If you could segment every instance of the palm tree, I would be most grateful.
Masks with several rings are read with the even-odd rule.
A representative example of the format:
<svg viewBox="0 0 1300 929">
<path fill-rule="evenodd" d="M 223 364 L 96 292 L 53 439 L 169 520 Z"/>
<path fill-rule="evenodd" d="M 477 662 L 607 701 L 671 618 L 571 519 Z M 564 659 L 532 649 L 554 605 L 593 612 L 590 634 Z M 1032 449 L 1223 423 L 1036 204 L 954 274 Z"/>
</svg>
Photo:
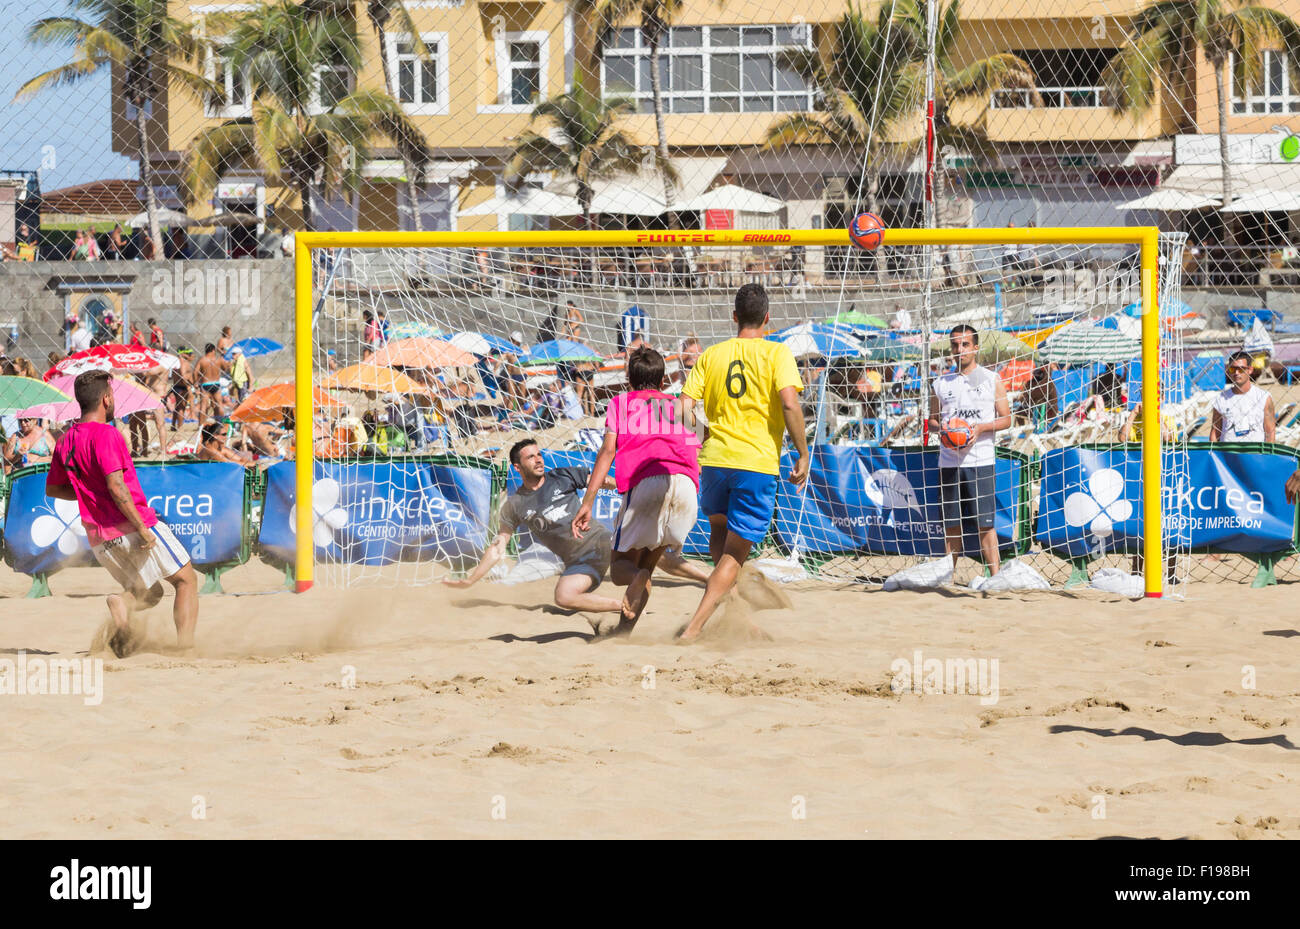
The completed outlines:
<svg viewBox="0 0 1300 929">
<path fill-rule="evenodd" d="M 603 38 L 600 19 L 600 7 L 602 0 L 566 0 L 569 12 L 573 19 L 574 86 L 580 84 L 590 90 L 598 89 L 600 85 L 600 57 Z"/>
<path fill-rule="evenodd" d="M 572 90 L 537 104 L 532 111 L 530 123 L 541 123 L 542 132 L 529 128 L 513 139 L 503 177 L 508 188 L 517 188 L 530 173 L 547 173 L 573 180 L 586 228 L 592 228 L 592 206 L 596 183 L 624 173 L 636 173 L 649 158 L 660 171 L 673 172 L 670 165 L 658 163 L 656 149 L 640 146 L 619 127 L 619 122 L 634 110 L 631 102 L 624 100 L 603 101 L 588 91 L 582 82 L 576 80 Z M 595 258 L 593 252 L 591 271 L 595 274 Z"/>
<path fill-rule="evenodd" d="M 226 48 L 231 68 L 245 74 L 253 100 L 252 117 L 230 120 L 199 133 L 187 151 L 187 190 L 193 200 L 205 199 L 227 166 L 256 163 L 268 180 L 288 187 L 299 193 L 305 228 L 312 228 L 312 193 L 325 197 L 342 189 L 354 189 L 373 140 L 385 135 L 411 157 L 422 138 L 393 96 L 379 90 L 356 90 L 329 105 L 319 98 L 321 69 L 341 66 L 354 75 L 360 70 L 361 54 L 354 23 L 343 17 L 320 15 L 319 10 L 297 5 L 291 0 L 276 0 L 227 19 L 208 19 L 218 28 L 230 26 Z"/>
<path fill-rule="evenodd" d="M 575 195 L 582 208 L 585 226 L 592 228 L 591 206 L 595 193 L 594 184 L 622 173 L 637 172 L 647 153 L 646 148 L 635 143 L 617 124 L 634 110 L 631 102 L 624 100 L 600 101 L 579 82 L 573 90 L 537 104 L 532 111 L 530 122 L 547 122 L 549 131 L 539 133 L 531 127 L 513 139 L 503 178 L 508 187 L 515 188 L 531 173 L 548 173 L 573 179 L 575 186 Z"/>
<path fill-rule="evenodd" d="M 148 132 L 146 107 L 159 101 L 170 85 L 203 99 L 220 89 L 181 63 L 195 63 L 202 45 L 193 25 L 169 16 L 167 0 L 70 0 L 71 16 L 40 19 L 28 29 L 28 42 L 39 45 L 68 45 L 74 50 L 74 60 L 28 80 L 16 91 L 15 101 L 47 89 L 74 84 L 106 68 L 115 69 L 122 79 L 122 96 L 134 109 L 141 182 L 144 188 L 150 235 L 157 256 L 162 256 L 162 241 Z"/>
<path fill-rule="evenodd" d="M 660 64 L 662 44 L 667 37 L 669 28 L 684 7 L 684 0 L 598 0 L 597 16 L 602 36 L 622 22 L 636 15 L 643 40 L 649 51 L 650 77 L 654 118 L 656 127 L 658 156 L 661 163 L 668 163 L 669 156 L 662 95 Z M 671 211 L 675 204 L 674 183 L 669 175 L 663 174 L 665 205 Z"/>
<path fill-rule="evenodd" d="M 384 91 L 394 99 L 398 99 L 399 92 L 387 52 L 387 39 L 389 24 L 395 21 L 400 31 L 408 35 L 413 53 L 423 59 L 430 56 L 411 15 L 402 0 L 364 0 L 366 16 L 376 36 L 384 81 Z M 409 120 L 402 124 L 388 126 L 384 133 L 393 141 L 399 157 L 403 161 L 407 195 L 412 211 L 413 228 L 417 231 L 424 231 L 419 206 L 419 191 L 423 183 L 432 150 L 423 134 Z M 339 17 L 354 17 L 354 0 L 309 0 L 305 5 L 315 7 L 323 15 Z"/>
<path fill-rule="evenodd" d="M 999 92 L 1017 90 L 1027 93 L 1033 105 L 1042 106 L 1033 70 L 1023 59 L 1008 53 L 996 53 L 960 67 L 954 59 L 961 27 L 959 0 L 953 0 L 939 10 L 935 46 L 934 122 L 937 148 L 947 147 L 986 157 L 993 155 L 993 148 L 987 135 L 985 123 L 991 97 Z M 895 0 L 895 29 L 902 25 L 911 35 L 912 47 L 919 50 L 923 81 L 926 40 L 926 5 L 924 0 Z M 934 164 L 934 196 L 937 210 L 945 203 L 946 171 L 942 157 Z M 957 120 L 954 111 L 973 115 Z"/>
<path fill-rule="evenodd" d="M 851 6 L 834 25 L 829 57 L 814 49 L 793 49 L 781 53 L 778 65 L 794 72 L 819 93 L 814 112 L 790 114 L 770 124 L 762 144 L 768 150 L 780 150 L 793 145 L 831 145 L 838 152 L 851 152 L 862 167 L 867 211 L 877 213 L 882 159 L 907 144 L 900 141 L 924 102 L 924 71 L 916 61 L 922 52 L 915 47 L 915 36 L 906 30 L 892 26 L 890 8 L 882 5 L 873 21 L 860 8 Z M 876 252 L 877 276 L 883 280 L 885 268 L 884 253 Z"/>
<path fill-rule="evenodd" d="M 1114 111 L 1140 117 L 1150 110 L 1167 75 L 1186 82 L 1195 72 L 1194 51 L 1201 48 L 1214 71 L 1218 112 L 1218 127 L 1222 182 L 1222 209 L 1231 205 L 1233 196 L 1228 149 L 1226 69 L 1232 61 L 1237 87 L 1258 86 L 1262 78 L 1263 49 L 1274 48 L 1286 54 L 1292 82 L 1300 81 L 1300 25 L 1280 11 L 1256 4 L 1241 4 L 1233 0 L 1156 0 L 1139 11 L 1131 22 L 1129 43 L 1108 62 L 1102 80 Z M 1229 247 L 1235 242 L 1235 228 L 1227 221 L 1224 234 Z"/>
</svg>

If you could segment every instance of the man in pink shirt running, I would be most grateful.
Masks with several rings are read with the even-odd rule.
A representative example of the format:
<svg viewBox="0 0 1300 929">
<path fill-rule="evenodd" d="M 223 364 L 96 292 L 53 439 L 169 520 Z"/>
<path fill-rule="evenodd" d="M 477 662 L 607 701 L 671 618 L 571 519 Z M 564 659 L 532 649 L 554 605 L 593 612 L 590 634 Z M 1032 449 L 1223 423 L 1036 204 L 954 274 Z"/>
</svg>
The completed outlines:
<svg viewBox="0 0 1300 929">
<path fill-rule="evenodd" d="M 111 423 L 115 411 L 109 372 L 88 371 L 75 378 L 74 393 L 82 414 L 57 443 L 45 486 L 48 497 L 77 501 L 81 519 L 96 558 L 123 588 L 123 592 L 106 598 L 114 627 L 107 644 L 119 658 L 126 656 L 137 644 L 129 626 L 135 609 L 157 605 L 163 594 L 162 580 L 168 581 L 175 589 L 174 619 L 180 648 L 192 647 L 198 611 L 198 580 L 185 548 L 147 504 L 123 436 Z"/>
<path fill-rule="evenodd" d="M 617 634 L 629 635 L 649 601 L 652 573 L 667 549 L 680 550 L 696 521 L 699 474 L 698 455 L 701 439 L 695 430 L 685 426 L 679 400 L 663 392 L 666 359 L 654 349 L 642 346 L 630 351 L 626 365 L 629 390 L 612 398 L 608 404 L 605 435 L 580 507 L 571 524 L 574 537 L 581 540 L 591 527 L 594 501 L 613 465 L 622 501 L 611 560 L 611 580 L 626 587 Z"/>
</svg>

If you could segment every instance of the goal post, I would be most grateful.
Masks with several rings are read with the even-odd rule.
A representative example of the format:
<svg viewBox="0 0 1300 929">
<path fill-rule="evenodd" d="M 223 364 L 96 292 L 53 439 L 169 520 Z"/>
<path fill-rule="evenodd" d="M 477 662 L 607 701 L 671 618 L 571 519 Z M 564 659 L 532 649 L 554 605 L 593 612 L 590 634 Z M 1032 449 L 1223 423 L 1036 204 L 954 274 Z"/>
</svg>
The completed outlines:
<svg viewBox="0 0 1300 929">
<path fill-rule="evenodd" d="M 845 248 L 850 245 L 847 229 L 672 230 L 563 230 L 520 232 L 401 232 L 397 231 L 329 232 L 297 232 L 294 253 L 295 331 L 294 335 L 296 486 L 296 590 L 309 590 L 316 578 L 316 555 L 313 542 L 314 406 L 319 344 L 314 330 L 323 284 L 313 279 L 321 250 L 474 250 L 475 254 L 501 249 L 691 249 L 698 255 L 719 247 Z M 1146 598 L 1163 596 L 1166 557 L 1163 547 L 1161 452 L 1161 319 L 1158 305 L 1161 235 L 1156 227 L 1032 227 L 924 229 L 892 228 L 885 230 L 881 249 L 1031 246 L 1136 246 L 1138 250 L 1141 350 L 1141 492 L 1143 572 Z"/>
</svg>

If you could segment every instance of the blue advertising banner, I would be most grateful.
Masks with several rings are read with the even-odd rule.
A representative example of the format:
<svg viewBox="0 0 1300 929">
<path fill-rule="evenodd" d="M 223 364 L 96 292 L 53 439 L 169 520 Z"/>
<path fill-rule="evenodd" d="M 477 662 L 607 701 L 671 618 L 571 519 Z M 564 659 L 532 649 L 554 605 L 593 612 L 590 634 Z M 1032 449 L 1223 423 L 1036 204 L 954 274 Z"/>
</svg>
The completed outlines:
<svg viewBox="0 0 1300 929">
<path fill-rule="evenodd" d="M 54 572 L 63 568 L 97 564 L 89 545 L 76 502 L 50 498 L 45 495 L 46 472 L 42 471 L 23 475 L 12 481 L 6 508 L 4 531 L 6 558 L 17 572 L 32 575 Z"/>
<path fill-rule="evenodd" d="M 786 548 L 808 553 L 902 554 L 912 556 L 937 556 L 945 551 L 937 449 L 905 449 L 881 447 L 818 446 L 813 449 L 809 482 L 802 494 L 784 479 L 791 464 L 789 455 L 783 463 L 774 526 L 777 539 Z M 1022 483 L 1026 477 L 1022 459 L 998 457 L 995 475 L 995 527 L 1001 548 L 1014 547 Z M 970 554 L 978 554 L 978 539 L 972 527 L 967 527 L 963 549 Z"/>
<path fill-rule="evenodd" d="M 148 504 L 171 529 L 198 567 L 235 562 L 241 557 L 245 470 L 237 464 L 206 462 L 152 466 L 141 463 L 136 471 Z M 44 491 L 46 476 L 45 472 L 25 474 L 13 482 L 6 513 L 5 530 L 6 549 L 16 571 L 31 575 L 54 572 L 63 568 L 96 563 L 89 547 L 76 502 L 46 498 Z"/>
<path fill-rule="evenodd" d="M 490 508 L 492 474 L 486 469 L 450 466 L 414 459 L 341 464 L 321 461 L 314 464 L 313 509 L 313 536 L 318 560 L 379 566 L 400 561 L 442 561 L 459 565 L 476 561 L 486 545 L 487 520 Z M 295 546 L 294 462 L 283 462 L 270 467 L 259 538 L 263 550 L 282 562 L 293 562 Z"/>
<path fill-rule="evenodd" d="M 1230 445 L 1165 453 L 1162 469 L 1166 479 L 1161 493 L 1166 531 L 1175 533 L 1194 550 L 1209 549 L 1246 554 L 1288 550 L 1293 544 L 1297 506 L 1286 503 L 1283 487 L 1297 463 L 1293 455 L 1255 451 L 1232 451 Z M 1143 535 L 1141 462 L 1139 449 L 1119 446 L 1111 448 L 1066 448 L 1050 451 L 1042 460 L 1037 539 L 1045 547 L 1066 558 L 1099 555 L 1104 551 L 1140 551 Z"/>
</svg>

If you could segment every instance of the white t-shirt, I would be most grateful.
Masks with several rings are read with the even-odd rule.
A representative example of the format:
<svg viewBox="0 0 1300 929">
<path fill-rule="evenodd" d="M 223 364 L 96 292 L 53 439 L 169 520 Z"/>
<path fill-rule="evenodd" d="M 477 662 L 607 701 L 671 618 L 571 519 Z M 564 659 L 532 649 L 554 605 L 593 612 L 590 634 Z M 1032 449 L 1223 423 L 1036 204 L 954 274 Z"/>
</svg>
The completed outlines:
<svg viewBox="0 0 1300 929">
<path fill-rule="evenodd" d="M 1251 384 L 1247 392 L 1238 394 L 1233 387 L 1224 388 L 1215 399 L 1213 408 L 1221 417 L 1220 440 L 1232 442 L 1261 442 L 1265 440 L 1264 425 L 1268 392 Z"/>
<path fill-rule="evenodd" d="M 74 353 L 87 350 L 91 347 L 91 335 L 88 329 L 83 326 L 73 331 L 71 335 L 70 342 L 71 353 Z"/>
<path fill-rule="evenodd" d="M 972 425 L 996 420 L 997 376 L 986 367 L 977 366 L 967 375 L 952 371 L 939 376 L 933 383 L 934 392 L 939 401 L 941 423 L 953 418 L 960 418 Z M 946 468 L 959 467 L 968 468 L 994 466 L 995 462 L 995 437 L 993 433 L 981 434 L 968 448 L 952 449 L 940 445 L 939 466 Z"/>
</svg>

